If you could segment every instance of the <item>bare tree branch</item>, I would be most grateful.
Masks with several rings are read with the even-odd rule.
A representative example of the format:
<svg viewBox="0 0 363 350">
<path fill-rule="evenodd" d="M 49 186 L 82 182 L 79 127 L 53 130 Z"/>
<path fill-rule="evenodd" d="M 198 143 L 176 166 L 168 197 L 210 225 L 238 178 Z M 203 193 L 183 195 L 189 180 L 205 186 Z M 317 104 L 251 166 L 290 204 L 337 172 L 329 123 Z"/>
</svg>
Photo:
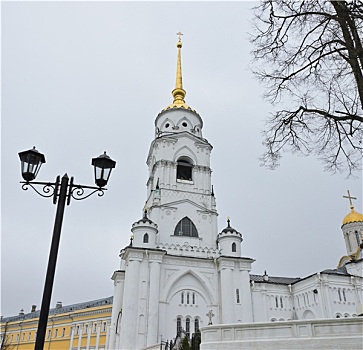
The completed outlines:
<svg viewBox="0 0 363 350">
<path fill-rule="evenodd" d="M 324 163 L 327 170 L 334 171 L 343 171 L 350 175 L 356 170 L 360 168 L 363 155 L 363 50 L 362 42 L 363 24 L 363 2 L 359 0 L 348 1 L 320 0 L 262 0 L 255 9 L 254 34 L 250 37 L 254 47 L 253 54 L 255 58 L 253 72 L 266 86 L 264 97 L 278 107 L 284 103 L 285 107 L 271 114 L 267 121 L 266 128 L 264 132 L 266 151 L 261 158 L 262 163 L 272 168 L 276 167 L 283 151 L 287 150 L 305 155 L 314 154 Z"/>
</svg>

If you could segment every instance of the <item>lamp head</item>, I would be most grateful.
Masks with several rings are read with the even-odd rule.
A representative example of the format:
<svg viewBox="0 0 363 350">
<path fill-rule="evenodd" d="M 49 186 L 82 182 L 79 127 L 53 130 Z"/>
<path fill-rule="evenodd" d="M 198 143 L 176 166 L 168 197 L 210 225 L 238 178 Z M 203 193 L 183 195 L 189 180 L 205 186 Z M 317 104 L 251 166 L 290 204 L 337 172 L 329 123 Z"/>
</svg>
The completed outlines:
<svg viewBox="0 0 363 350">
<path fill-rule="evenodd" d="M 45 159 L 44 155 L 38 151 L 34 146 L 33 149 L 27 150 L 28 151 L 19 152 L 19 157 L 21 161 L 21 170 L 23 179 L 28 182 L 34 180 L 36 177 L 39 171 L 42 164 L 46 162 Z"/>
<path fill-rule="evenodd" d="M 112 169 L 116 167 L 116 162 L 113 160 L 104 152 L 105 153 L 96 158 L 93 158 L 91 164 L 94 166 L 95 182 L 98 187 L 104 187 L 107 185 Z"/>
</svg>

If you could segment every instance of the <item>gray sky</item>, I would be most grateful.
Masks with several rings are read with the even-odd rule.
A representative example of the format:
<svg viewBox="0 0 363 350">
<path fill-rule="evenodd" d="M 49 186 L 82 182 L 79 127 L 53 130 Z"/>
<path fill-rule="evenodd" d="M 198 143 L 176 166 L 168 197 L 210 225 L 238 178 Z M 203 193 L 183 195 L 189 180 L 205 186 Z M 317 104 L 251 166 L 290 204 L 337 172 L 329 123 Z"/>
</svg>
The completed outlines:
<svg viewBox="0 0 363 350">
<path fill-rule="evenodd" d="M 200 113 L 204 122 L 203 136 L 214 146 L 212 157 L 213 181 L 219 214 L 219 231 L 226 226 L 226 217 L 231 216 L 231 225 L 243 233 L 242 254 L 255 259 L 252 272 L 283 276 L 305 276 L 327 268 L 335 268 L 345 249 L 340 227 L 344 216 L 349 212 L 349 202 L 342 198 L 348 188 L 358 199 L 354 205 L 361 213 L 362 185 L 360 177 L 347 180 L 344 175 L 332 175 L 323 171 L 323 165 L 313 157 L 306 158 L 285 154 L 280 167 L 274 172 L 259 166 L 258 158 L 263 152 L 261 132 L 265 118 L 273 108 L 261 99 L 263 89 L 248 70 L 251 58 L 247 32 L 250 28 L 252 2 L 29 2 L 2 2 L 2 206 L 1 315 L 16 315 L 22 307 L 28 313 L 32 304 L 40 306 L 56 207 L 51 200 L 42 198 L 31 190 L 23 191 L 19 183 L 21 179 L 18 152 L 35 146 L 47 157 L 38 177 L 38 181 L 51 181 L 67 172 L 77 183 L 93 185 L 91 158 L 100 155 L 105 150 L 117 163 L 105 196 L 101 198 L 95 196 L 80 202 L 74 201 L 66 208 L 51 307 L 58 301 L 69 304 L 105 297 L 113 294 L 112 272 L 119 268 L 119 250 L 129 243 L 131 224 L 140 218 L 146 197 L 147 167 L 145 163 L 150 144 L 154 135 L 154 119 L 161 110 L 172 102 L 171 92 L 175 83 L 177 31 L 183 31 L 182 67 L 184 87 L 187 91 L 186 102 Z"/>
</svg>

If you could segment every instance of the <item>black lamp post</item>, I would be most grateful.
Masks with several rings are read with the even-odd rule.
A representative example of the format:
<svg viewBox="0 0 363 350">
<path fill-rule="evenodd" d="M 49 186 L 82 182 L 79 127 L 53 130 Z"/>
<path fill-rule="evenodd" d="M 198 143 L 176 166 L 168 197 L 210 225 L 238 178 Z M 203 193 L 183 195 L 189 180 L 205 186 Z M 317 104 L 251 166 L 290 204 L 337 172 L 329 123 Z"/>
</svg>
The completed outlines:
<svg viewBox="0 0 363 350">
<path fill-rule="evenodd" d="M 111 159 L 106 153 L 96 158 L 93 158 L 91 164 L 94 166 L 95 180 L 97 187 L 81 185 L 73 183 L 73 177 L 69 178 L 66 173 L 62 178 L 58 175 L 55 182 L 39 182 L 33 181 L 36 177 L 42 164 L 45 163 L 45 157 L 33 147 L 33 149 L 19 153 L 21 164 L 22 177 L 26 181 L 22 181 L 22 187 L 25 191 L 30 187 L 43 197 L 53 197 L 53 203 L 57 205 L 55 220 L 46 276 L 36 338 L 34 350 L 43 350 L 53 285 L 59 244 L 62 224 L 64 214 L 65 204 L 69 205 L 71 198 L 78 200 L 82 200 L 89 197 L 98 191 L 98 196 L 103 196 L 108 181 L 112 170 L 116 166 L 116 162 Z M 36 189 L 34 185 L 38 185 L 43 186 L 42 193 Z M 90 190 L 90 193 L 85 194 L 85 190 Z"/>
</svg>

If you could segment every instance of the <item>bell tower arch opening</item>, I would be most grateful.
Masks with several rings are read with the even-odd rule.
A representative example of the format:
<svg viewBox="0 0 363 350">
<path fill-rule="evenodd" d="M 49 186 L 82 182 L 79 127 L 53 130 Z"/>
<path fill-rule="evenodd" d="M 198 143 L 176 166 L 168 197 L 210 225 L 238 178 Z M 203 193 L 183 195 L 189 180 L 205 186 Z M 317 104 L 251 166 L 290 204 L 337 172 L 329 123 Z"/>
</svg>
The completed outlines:
<svg viewBox="0 0 363 350">
<path fill-rule="evenodd" d="M 183 156 L 178 158 L 177 163 L 177 169 L 176 176 L 177 180 L 180 180 L 193 181 L 192 174 L 193 167 L 193 163 L 191 159 L 188 157 Z"/>
</svg>

